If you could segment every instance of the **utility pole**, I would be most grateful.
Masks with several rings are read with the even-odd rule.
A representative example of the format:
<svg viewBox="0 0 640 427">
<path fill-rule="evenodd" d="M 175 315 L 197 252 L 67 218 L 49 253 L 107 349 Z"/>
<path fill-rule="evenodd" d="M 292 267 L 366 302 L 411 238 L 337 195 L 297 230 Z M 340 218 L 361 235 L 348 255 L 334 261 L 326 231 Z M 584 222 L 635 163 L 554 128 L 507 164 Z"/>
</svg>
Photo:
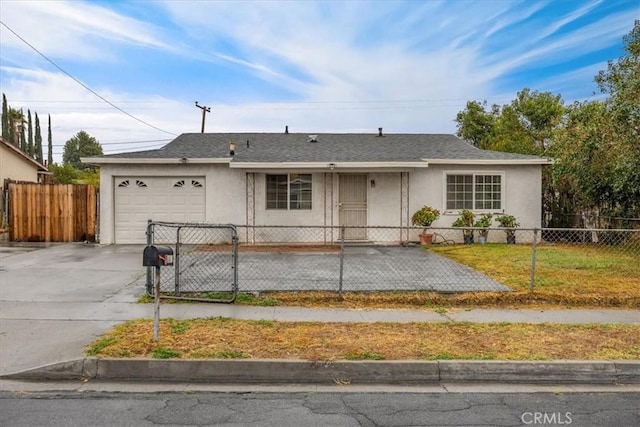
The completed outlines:
<svg viewBox="0 0 640 427">
<path fill-rule="evenodd" d="M 202 111 L 202 118 L 201 133 L 204 133 L 205 125 L 205 121 L 206 113 L 210 112 L 210 108 L 205 106 L 202 106 L 198 104 L 198 101 L 195 101 L 195 106 L 201 109 Z"/>
</svg>

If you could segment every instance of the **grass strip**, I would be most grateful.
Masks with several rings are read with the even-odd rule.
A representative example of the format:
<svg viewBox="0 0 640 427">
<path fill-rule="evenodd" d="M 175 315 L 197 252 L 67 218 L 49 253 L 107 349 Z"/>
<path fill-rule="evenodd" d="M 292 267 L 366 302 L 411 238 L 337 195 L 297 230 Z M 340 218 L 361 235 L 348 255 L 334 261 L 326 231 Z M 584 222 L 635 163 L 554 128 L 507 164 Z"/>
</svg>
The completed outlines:
<svg viewBox="0 0 640 427">
<path fill-rule="evenodd" d="M 483 324 L 467 323 L 332 323 L 260 321 L 219 318 L 181 320 L 177 331 L 173 319 L 162 320 L 160 327 L 160 342 L 153 342 L 153 321 L 144 319 L 131 321 L 118 325 L 88 346 L 86 351 L 89 356 L 106 357 L 209 359 L 253 358 L 264 359 L 289 359 L 330 361 L 341 360 L 434 360 L 451 359 L 474 360 L 593 360 L 640 359 L 640 325 L 588 324 L 584 325 L 504 323 Z"/>
</svg>

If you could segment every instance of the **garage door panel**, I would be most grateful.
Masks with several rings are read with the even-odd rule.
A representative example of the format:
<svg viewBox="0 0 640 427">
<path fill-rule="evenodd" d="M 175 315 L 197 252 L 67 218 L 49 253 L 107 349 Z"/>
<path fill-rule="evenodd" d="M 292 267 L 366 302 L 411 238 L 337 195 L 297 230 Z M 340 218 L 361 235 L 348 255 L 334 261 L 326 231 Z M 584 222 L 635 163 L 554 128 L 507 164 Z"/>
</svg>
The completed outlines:
<svg viewBox="0 0 640 427">
<path fill-rule="evenodd" d="M 116 243 L 146 243 L 146 229 L 148 218 L 157 221 L 186 222 L 205 222 L 205 177 L 118 177 L 115 181 L 115 207 L 114 218 Z"/>
</svg>

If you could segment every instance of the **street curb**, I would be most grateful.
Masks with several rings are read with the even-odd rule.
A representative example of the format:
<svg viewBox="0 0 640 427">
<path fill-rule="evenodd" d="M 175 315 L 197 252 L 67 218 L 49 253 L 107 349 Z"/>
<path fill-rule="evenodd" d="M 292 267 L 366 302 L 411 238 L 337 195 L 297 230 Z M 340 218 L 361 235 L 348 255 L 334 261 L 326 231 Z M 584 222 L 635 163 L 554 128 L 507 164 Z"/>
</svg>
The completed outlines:
<svg viewBox="0 0 640 427">
<path fill-rule="evenodd" d="M 84 358 L 44 366 L 1 377 L 7 379 L 46 380 L 67 380 L 78 379 L 180 382 L 208 382 L 222 384 L 393 384 L 403 385 L 430 384 L 441 382 L 460 383 L 468 382 L 554 384 L 640 384 L 640 361 L 465 361 L 457 360 L 435 361 L 342 361 L 330 362 L 290 360 L 182 360 Z"/>
</svg>

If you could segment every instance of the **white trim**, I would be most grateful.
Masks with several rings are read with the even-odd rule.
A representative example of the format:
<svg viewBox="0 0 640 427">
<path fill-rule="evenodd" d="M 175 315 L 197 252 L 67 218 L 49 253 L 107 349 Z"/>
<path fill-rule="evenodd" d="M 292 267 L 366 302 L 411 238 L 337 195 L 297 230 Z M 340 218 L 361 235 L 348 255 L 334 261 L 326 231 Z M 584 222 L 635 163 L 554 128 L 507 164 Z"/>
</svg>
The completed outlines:
<svg viewBox="0 0 640 427">
<path fill-rule="evenodd" d="M 397 168 L 424 168 L 428 167 L 428 163 L 424 162 L 230 162 L 230 168 L 253 169 L 316 169 L 324 171 L 351 169 L 365 169 L 378 168 L 382 169 Z"/>
<path fill-rule="evenodd" d="M 81 160 L 83 163 L 102 164 L 180 164 L 227 164 L 231 162 L 232 158 L 150 158 L 112 158 L 90 157 L 82 157 Z"/>
<path fill-rule="evenodd" d="M 463 209 L 447 209 L 447 175 L 471 175 L 472 177 L 473 198 L 471 211 L 483 213 L 504 213 L 505 211 L 506 199 L 506 171 L 486 170 L 446 170 L 442 172 L 443 176 L 442 180 L 443 190 L 442 196 L 443 198 L 444 215 L 449 214 L 457 214 Z M 501 176 L 501 182 L 500 194 L 501 209 L 475 209 L 475 176 L 480 175 L 486 176 L 489 175 L 497 175 Z"/>
<path fill-rule="evenodd" d="M 422 160 L 431 164 L 449 164 L 456 165 L 454 164 L 465 165 L 535 165 L 554 164 L 554 160 L 549 158 L 541 158 L 539 159 L 505 159 L 501 160 L 497 159 L 422 159 Z"/>
<path fill-rule="evenodd" d="M 531 159 L 510 159 L 506 160 L 492 159 L 422 159 L 422 161 L 392 162 L 235 162 L 231 157 L 225 158 L 127 158 L 81 157 L 82 163 L 101 164 L 228 164 L 230 168 L 259 170 L 260 169 L 315 169 L 320 170 L 353 169 L 367 169 L 378 168 L 384 170 L 396 168 L 427 168 L 431 164 L 472 165 L 536 165 L 553 164 L 554 160 L 549 158 Z"/>
</svg>

